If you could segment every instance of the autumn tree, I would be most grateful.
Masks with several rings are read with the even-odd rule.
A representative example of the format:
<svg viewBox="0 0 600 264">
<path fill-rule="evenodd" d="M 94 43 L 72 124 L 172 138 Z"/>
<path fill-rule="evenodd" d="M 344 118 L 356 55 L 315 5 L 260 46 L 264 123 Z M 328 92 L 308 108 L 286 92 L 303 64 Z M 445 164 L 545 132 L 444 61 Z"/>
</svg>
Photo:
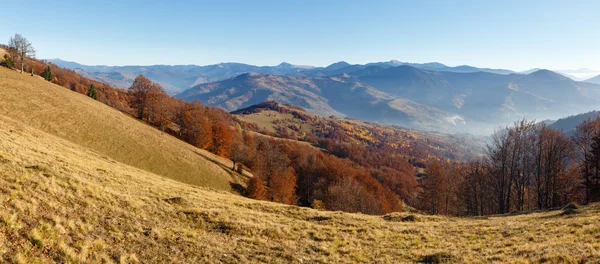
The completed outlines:
<svg viewBox="0 0 600 264">
<path fill-rule="evenodd" d="M 324 202 L 326 207 L 331 210 L 337 210 L 349 212 L 359 212 L 371 214 L 379 214 L 386 213 L 385 211 L 381 210 L 380 201 L 368 190 L 366 186 L 359 181 L 351 177 L 340 179 L 332 184 L 327 188 L 327 195 Z"/>
<path fill-rule="evenodd" d="M 166 120 L 168 113 L 167 109 L 168 107 L 168 96 L 162 87 L 162 86 L 157 83 L 152 82 L 148 93 L 147 102 L 147 118 L 148 122 L 153 124 L 164 130 L 164 126 L 167 124 Z"/>
<path fill-rule="evenodd" d="M 213 149 L 213 153 L 223 157 L 230 157 L 231 154 L 232 136 L 231 132 L 227 126 L 221 123 L 217 123 L 214 127 L 213 135 L 214 137 L 212 149 Z"/>
<path fill-rule="evenodd" d="M 189 143 L 200 148 L 213 151 L 212 150 L 214 139 L 213 132 L 213 128 L 208 119 L 204 108 L 198 103 L 184 103 L 184 105 L 177 110 L 175 114 L 175 123 L 179 125 L 179 136 Z"/>
<path fill-rule="evenodd" d="M 487 147 L 487 152 L 489 169 L 488 171 L 494 179 L 494 186 L 497 199 L 497 213 L 507 213 L 512 209 L 511 204 L 515 205 L 518 210 L 522 210 L 525 204 L 525 193 L 527 184 L 530 179 L 534 163 L 532 159 L 532 143 L 531 138 L 535 130 L 535 124 L 524 119 L 519 121 L 515 122 L 513 126 L 495 132 L 492 137 L 492 141 Z"/>
<path fill-rule="evenodd" d="M 565 192 L 565 189 L 577 184 L 568 178 L 574 175 L 568 171 L 573 155 L 573 146 L 571 140 L 561 132 L 547 127 L 542 123 L 538 128 L 535 140 L 535 155 L 534 178 L 535 192 L 537 197 L 536 202 L 538 208 L 543 209 L 559 206 L 567 202 L 564 194 L 572 192 Z"/>
<path fill-rule="evenodd" d="M 263 176 L 266 181 L 269 182 L 271 177 L 275 172 L 283 170 L 289 166 L 291 162 L 288 156 L 282 151 L 282 147 L 281 142 L 276 142 L 278 141 L 262 138 L 258 142 L 256 147 L 257 153 L 255 160 L 255 170 L 258 174 Z"/>
<path fill-rule="evenodd" d="M 492 179 L 490 182 L 497 197 L 495 203 L 497 207 L 496 213 L 506 213 L 513 210 L 522 211 L 533 207 L 544 208 L 549 208 L 561 205 L 572 200 L 577 196 L 574 192 L 578 184 L 574 178 L 573 167 L 573 144 L 562 132 L 549 128 L 542 124 L 522 120 L 515 123 L 511 126 L 497 132 L 493 135 L 492 142 L 488 145 L 487 160 L 487 172 Z M 591 156 L 591 148 L 587 144 L 593 143 L 593 138 L 589 138 L 586 133 L 580 133 L 579 144 L 583 153 L 582 162 Z M 590 167 L 584 166 L 586 173 L 590 172 Z"/>
<path fill-rule="evenodd" d="M 199 124 L 199 128 L 197 138 L 198 145 L 200 148 L 208 150 L 213 149 L 215 142 L 215 134 L 213 131 L 213 127 L 209 121 L 208 118 L 204 117 L 206 118 L 202 118 L 200 123 Z M 226 138 L 219 142 L 226 142 L 230 139 Z"/>
<path fill-rule="evenodd" d="M 432 159 L 427 164 L 427 176 L 422 181 L 422 187 L 423 191 L 421 195 L 421 208 L 432 214 L 446 214 L 446 200 L 448 184 L 445 164 L 437 159 Z"/>
<path fill-rule="evenodd" d="M 247 147 L 246 146 L 243 142 L 233 142 L 231 146 L 230 157 L 229 157 L 233 164 L 232 165 L 232 170 L 236 170 L 236 165 L 238 165 L 238 163 L 242 163 L 247 160 L 246 151 Z"/>
<path fill-rule="evenodd" d="M 158 102 L 158 99 L 160 95 L 165 93 L 161 86 L 153 82 L 147 78 L 142 75 L 138 75 L 135 79 L 133 83 L 129 88 L 128 91 L 131 97 L 131 107 L 137 110 L 137 119 L 143 119 L 148 115 L 147 111 L 152 111 Z"/>
<path fill-rule="evenodd" d="M 495 197 L 494 197 L 492 188 L 493 184 L 490 180 L 491 179 L 490 175 L 487 171 L 485 160 L 477 159 L 463 165 L 464 167 L 464 176 L 460 182 L 457 195 L 464 210 L 459 214 L 474 215 L 480 215 L 490 214 L 498 210 L 494 206 Z"/>
<path fill-rule="evenodd" d="M 247 189 L 247 193 L 248 197 L 253 199 L 260 200 L 266 200 L 266 191 L 261 179 L 257 176 L 254 176 L 249 180 Z"/>
<path fill-rule="evenodd" d="M 245 156 L 244 165 L 249 166 L 247 167 L 253 168 L 254 166 L 254 162 L 256 155 L 255 143 L 254 136 L 249 132 L 245 130 L 243 131 L 242 132 L 242 137 L 244 148 L 244 154 Z"/>
<path fill-rule="evenodd" d="M 269 183 L 269 196 L 271 201 L 287 204 L 296 204 L 298 199 L 295 192 L 296 188 L 296 171 L 291 167 L 287 167 L 284 171 L 280 173 L 276 172 L 271 176 Z"/>
<path fill-rule="evenodd" d="M 23 73 L 25 64 L 27 57 L 31 57 L 35 56 L 35 50 L 30 42 L 24 37 L 19 34 L 15 34 L 14 36 L 9 39 L 8 46 L 9 47 L 8 51 L 11 57 L 12 61 L 20 61 L 21 67 L 21 73 Z"/>
</svg>

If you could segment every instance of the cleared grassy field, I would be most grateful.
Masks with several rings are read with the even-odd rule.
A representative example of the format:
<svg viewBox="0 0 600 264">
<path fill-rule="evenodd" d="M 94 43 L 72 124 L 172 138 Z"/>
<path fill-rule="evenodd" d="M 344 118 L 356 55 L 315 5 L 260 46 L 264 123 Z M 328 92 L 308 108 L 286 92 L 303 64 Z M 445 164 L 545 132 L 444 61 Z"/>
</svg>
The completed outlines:
<svg viewBox="0 0 600 264">
<path fill-rule="evenodd" d="M 271 110 L 261 111 L 261 112 L 243 115 L 238 115 L 238 118 L 246 122 L 251 123 L 258 125 L 258 127 L 263 128 L 271 132 L 276 132 L 275 126 L 274 122 L 278 120 L 289 119 L 293 118 L 293 114 L 284 114 Z"/>
<path fill-rule="evenodd" d="M 185 184 L 124 164 L 104 155 L 9 118 L 0 115 L 0 262 L 31 263 L 78 263 L 85 262 L 100 263 L 253 263 L 260 262 L 283 263 L 359 263 L 454 262 L 502 263 L 511 262 L 528 263 L 545 262 L 600 263 L 600 204 L 568 211 L 561 210 L 520 215 L 483 218 L 457 218 L 403 213 L 384 216 L 373 216 L 322 211 L 251 200 L 226 192 Z"/>
<path fill-rule="evenodd" d="M 194 147 L 135 119 L 108 106 L 82 95 L 36 77 L 3 68 L 0 68 L 0 114 L 33 127 L 68 140 L 74 143 L 98 152 L 108 158 L 183 182 L 223 190 L 231 190 L 230 182 L 245 185 L 246 180 L 229 170 L 231 162 L 206 151 Z M 41 140 L 38 144 L 47 144 Z"/>
</svg>

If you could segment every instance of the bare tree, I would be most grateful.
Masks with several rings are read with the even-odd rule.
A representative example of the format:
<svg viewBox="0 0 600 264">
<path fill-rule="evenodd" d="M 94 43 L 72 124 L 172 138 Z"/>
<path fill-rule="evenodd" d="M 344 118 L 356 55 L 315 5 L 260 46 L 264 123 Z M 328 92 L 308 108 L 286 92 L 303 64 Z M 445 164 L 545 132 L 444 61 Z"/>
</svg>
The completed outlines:
<svg viewBox="0 0 600 264">
<path fill-rule="evenodd" d="M 21 64 L 21 74 L 24 70 L 24 66 L 28 56 L 32 57 L 35 56 L 35 50 L 30 42 L 24 37 L 19 34 L 15 34 L 15 36 L 11 37 L 8 42 L 9 52 L 12 58 L 10 58 L 14 61 L 20 60 Z"/>
<path fill-rule="evenodd" d="M 576 151 L 576 155 L 577 159 L 581 165 L 581 174 L 585 191 L 585 202 L 589 202 L 592 201 L 593 192 L 593 168 L 592 163 L 588 162 L 593 159 L 593 155 L 591 146 L 594 141 L 594 138 L 600 134 L 600 117 L 595 119 L 589 119 L 577 125 L 573 139 Z"/>
</svg>

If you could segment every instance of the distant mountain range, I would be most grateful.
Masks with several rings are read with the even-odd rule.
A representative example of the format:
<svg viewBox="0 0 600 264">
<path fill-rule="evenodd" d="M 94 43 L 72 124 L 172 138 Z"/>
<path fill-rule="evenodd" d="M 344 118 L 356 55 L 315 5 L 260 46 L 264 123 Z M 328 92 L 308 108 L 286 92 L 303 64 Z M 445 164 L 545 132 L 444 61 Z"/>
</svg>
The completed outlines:
<svg viewBox="0 0 600 264">
<path fill-rule="evenodd" d="M 205 66 L 191 65 L 162 65 L 140 66 L 90 66 L 59 59 L 46 60 L 61 67 L 75 70 L 86 77 L 109 84 L 118 88 L 126 88 L 130 86 L 137 75 L 142 74 L 154 81 L 160 83 L 170 95 L 174 95 L 199 84 L 207 83 L 224 80 L 245 73 L 251 73 L 315 77 L 327 76 L 361 70 L 370 66 L 378 66 L 384 68 L 406 65 L 427 70 L 458 72 L 476 72 L 481 71 L 502 74 L 510 74 L 515 72 L 508 70 L 471 67 L 467 65 L 452 67 L 436 62 L 428 63 L 410 63 L 393 60 L 385 62 L 368 63 L 363 65 L 359 64 L 352 65 L 343 61 L 332 64 L 326 67 L 318 67 L 293 65 L 285 62 L 275 66 L 257 66 L 240 63 L 223 63 Z"/>
<path fill-rule="evenodd" d="M 142 74 L 159 83 L 171 94 L 188 101 L 199 100 L 209 106 L 216 106 L 231 111 L 269 100 L 300 106 L 312 112 L 324 115 L 344 116 L 419 129 L 459 133 L 489 134 L 498 126 L 523 117 L 540 120 L 557 118 L 596 109 L 600 104 L 600 85 L 587 82 L 579 82 L 549 70 L 534 70 L 525 74 L 499 69 L 478 68 L 469 66 L 450 67 L 440 63 L 425 63 L 421 64 L 392 61 L 363 64 L 351 64 L 341 61 L 325 67 L 296 66 L 288 63 L 272 66 L 256 66 L 238 63 L 224 63 L 206 66 L 187 65 L 169 66 L 164 65 L 144 66 L 89 66 L 58 60 L 49 60 L 57 65 L 74 69 L 85 76 L 126 89 L 138 74 Z"/>
<path fill-rule="evenodd" d="M 590 112 L 579 114 L 561 118 L 557 120 L 548 126 L 562 131 L 568 135 L 572 135 L 574 132 L 577 125 L 588 119 L 592 119 L 596 118 L 600 116 L 600 111 L 590 111 Z"/>
<path fill-rule="evenodd" d="M 221 107 L 230 111 L 249 106 L 262 101 L 273 100 L 299 106 L 313 112 L 325 115 L 341 115 L 384 123 L 397 124 L 413 128 L 454 132 L 472 132 L 476 130 L 483 134 L 489 134 L 497 124 L 503 124 L 525 116 L 532 119 L 540 119 L 555 118 L 591 110 L 600 103 L 600 85 L 574 81 L 562 75 L 546 70 L 539 70 L 526 75 L 512 74 L 507 75 L 484 72 L 465 73 L 425 70 L 406 65 L 391 67 L 373 65 L 359 68 L 350 64 L 344 68 L 335 69 L 334 75 L 321 77 L 293 76 L 281 76 L 257 74 L 247 74 L 214 83 L 200 84 L 176 96 L 187 101 L 199 100 L 207 105 Z"/>
<path fill-rule="evenodd" d="M 600 75 L 599 75 L 597 76 L 596 76 L 592 78 L 585 80 L 585 82 L 593 83 L 598 84 L 600 84 Z"/>
<path fill-rule="evenodd" d="M 266 74 L 287 75 L 310 69 L 310 67 L 304 66 L 295 66 L 288 63 L 282 63 L 276 66 L 257 66 L 239 63 L 223 63 L 205 66 L 191 65 L 172 65 L 132 66 L 89 66 L 58 59 L 50 59 L 48 61 L 59 66 L 75 70 L 86 77 L 112 85 L 118 88 L 127 88 L 132 84 L 135 77 L 141 74 L 156 82 L 160 83 L 169 94 L 173 95 L 188 89 L 198 84 L 207 83 L 227 79 L 242 74 L 252 72 Z"/>
</svg>

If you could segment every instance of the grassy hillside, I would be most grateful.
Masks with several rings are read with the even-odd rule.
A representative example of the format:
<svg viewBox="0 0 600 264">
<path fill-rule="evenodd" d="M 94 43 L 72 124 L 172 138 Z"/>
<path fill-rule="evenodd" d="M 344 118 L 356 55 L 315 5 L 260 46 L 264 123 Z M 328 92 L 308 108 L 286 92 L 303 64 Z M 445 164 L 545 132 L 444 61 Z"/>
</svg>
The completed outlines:
<svg viewBox="0 0 600 264">
<path fill-rule="evenodd" d="M 484 218 L 456 218 L 403 213 L 383 216 L 372 216 L 321 211 L 252 200 L 228 193 L 185 184 L 123 164 L 104 155 L 6 117 L 0 116 L 0 224 L 0 262 L 33 263 L 61 262 L 182 263 L 215 262 L 234 263 L 263 262 L 286 263 L 363 263 L 441 262 L 600 262 L 600 205 L 596 204 L 577 209 Z"/>
<path fill-rule="evenodd" d="M 208 152 L 194 147 L 143 123 L 106 105 L 37 77 L 33 77 L 0 67 L 0 115 L 8 117 L 95 151 L 108 158 L 183 182 L 223 190 L 231 190 L 231 183 L 244 184 L 244 180 L 228 169 L 231 163 Z M 39 144 L 46 144 L 41 140 Z"/>
</svg>

